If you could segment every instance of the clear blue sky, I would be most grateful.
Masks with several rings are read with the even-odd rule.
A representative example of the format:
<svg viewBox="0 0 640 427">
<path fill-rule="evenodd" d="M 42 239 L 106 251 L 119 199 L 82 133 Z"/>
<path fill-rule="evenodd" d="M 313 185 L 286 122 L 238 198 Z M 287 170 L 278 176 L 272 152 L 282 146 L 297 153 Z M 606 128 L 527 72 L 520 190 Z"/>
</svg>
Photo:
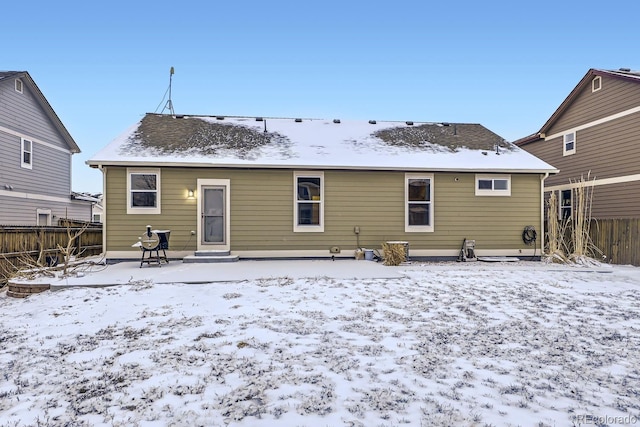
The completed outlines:
<svg viewBox="0 0 640 427">
<path fill-rule="evenodd" d="M 631 3 L 585 3 L 558 1 L 433 1 L 357 2 L 326 0 L 319 2 L 290 1 L 240 2 L 195 1 L 151 1 L 63 2 L 10 2 L 2 6 L 0 70 L 28 70 L 83 152 L 74 156 L 73 190 L 96 192 L 102 191 L 101 174 L 85 165 L 85 161 L 147 113 L 162 110 L 171 66 L 176 67 L 173 79 L 173 104 L 177 114 L 231 115 L 464 122 L 480 123 L 510 141 L 537 131 L 590 68 L 639 68 L 640 30 Z"/>
</svg>

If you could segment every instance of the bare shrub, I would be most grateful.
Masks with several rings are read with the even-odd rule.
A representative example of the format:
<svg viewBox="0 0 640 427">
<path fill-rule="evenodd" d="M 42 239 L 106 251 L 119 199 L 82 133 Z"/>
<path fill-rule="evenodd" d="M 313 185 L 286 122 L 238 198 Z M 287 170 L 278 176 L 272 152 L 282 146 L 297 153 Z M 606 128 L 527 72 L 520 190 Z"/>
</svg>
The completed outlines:
<svg viewBox="0 0 640 427">
<path fill-rule="evenodd" d="M 396 266 L 406 261 L 406 257 L 405 250 L 404 246 L 400 244 L 396 244 L 382 243 L 383 255 L 383 264 L 389 266 Z"/>
<path fill-rule="evenodd" d="M 590 259 L 597 255 L 602 255 L 602 251 L 596 247 L 590 236 L 590 230 L 592 222 L 591 210 L 594 186 L 590 182 L 590 171 L 585 179 L 583 175 L 579 180 L 570 180 L 572 197 L 572 217 L 564 218 L 558 218 L 559 207 L 555 192 L 552 193 L 548 203 L 547 220 L 548 259 L 553 262 L 572 263 L 591 263 Z"/>
</svg>

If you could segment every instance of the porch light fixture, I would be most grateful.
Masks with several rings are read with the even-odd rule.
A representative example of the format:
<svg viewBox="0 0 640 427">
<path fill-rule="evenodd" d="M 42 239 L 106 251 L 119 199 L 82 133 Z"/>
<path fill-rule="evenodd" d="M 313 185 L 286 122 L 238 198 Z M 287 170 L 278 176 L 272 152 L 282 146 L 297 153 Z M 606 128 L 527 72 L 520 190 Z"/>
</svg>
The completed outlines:
<svg viewBox="0 0 640 427">
<path fill-rule="evenodd" d="M 193 199 L 195 197 L 195 193 L 194 190 L 190 189 L 188 191 L 188 197 L 189 199 Z"/>
</svg>

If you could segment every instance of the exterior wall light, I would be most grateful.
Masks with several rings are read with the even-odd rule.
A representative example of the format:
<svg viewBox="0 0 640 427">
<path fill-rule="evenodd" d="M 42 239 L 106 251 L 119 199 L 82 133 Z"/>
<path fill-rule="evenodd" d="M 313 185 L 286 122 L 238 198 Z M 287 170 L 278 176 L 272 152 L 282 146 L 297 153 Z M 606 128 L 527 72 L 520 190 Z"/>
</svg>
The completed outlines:
<svg viewBox="0 0 640 427">
<path fill-rule="evenodd" d="M 194 190 L 190 189 L 188 191 L 188 197 L 189 199 L 193 199 L 195 197 L 195 193 Z"/>
</svg>

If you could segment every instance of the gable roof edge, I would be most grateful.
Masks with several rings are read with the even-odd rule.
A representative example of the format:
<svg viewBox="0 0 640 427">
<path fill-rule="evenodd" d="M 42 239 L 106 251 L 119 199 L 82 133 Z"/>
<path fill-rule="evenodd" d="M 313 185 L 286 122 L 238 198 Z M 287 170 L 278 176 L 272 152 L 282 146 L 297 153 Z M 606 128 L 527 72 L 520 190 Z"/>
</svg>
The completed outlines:
<svg viewBox="0 0 640 427">
<path fill-rule="evenodd" d="M 27 71 L 16 73 L 15 78 L 22 78 L 26 80 L 24 83 L 28 85 L 35 95 L 37 101 L 43 109 L 45 113 L 59 132 L 73 154 L 80 153 L 81 151 L 79 147 L 58 116 L 53 109 L 37 85 Z"/>
<path fill-rule="evenodd" d="M 640 80 L 637 75 L 629 75 L 624 72 L 620 72 L 591 68 L 588 71 L 574 88 L 541 128 L 538 133 L 543 134 L 547 133 L 548 129 L 553 125 L 560 115 L 564 113 L 582 90 L 587 85 L 591 82 L 592 78 L 599 76 L 605 76 L 617 79 L 631 82 L 640 83 Z"/>
<path fill-rule="evenodd" d="M 232 169 L 281 169 L 292 170 L 296 169 L 303 170 L 339 170 L 362 171 L 390 171 L 423 172 L 428 169 L 422 167 L 408 166 L 404 167 L 382 166 L 325 165 L 319 164 L 308 165 L 306 164 L 284 164 L 280 165 L 268 164 L 243 164 L 227 163 L 189 162 L 191 163 L 154 161 L 147 162 L 120 160 L 90 160 L 85 161 L 85 164 L 93 168 L 100 169 L 106 166 L 120 166 L 144 168 L 149 167 L 215 168 Z M 431 167 L 427 170 L 434 172 L 449 172 L 514 173 L 534 174 L 545 173 L 557 173 L 560 171 L 549 164 L 549 168 L 535 168 L 529 169 L 525 168 L 509 167 L 500 168 L 492 167 Z"/>
</svg>

